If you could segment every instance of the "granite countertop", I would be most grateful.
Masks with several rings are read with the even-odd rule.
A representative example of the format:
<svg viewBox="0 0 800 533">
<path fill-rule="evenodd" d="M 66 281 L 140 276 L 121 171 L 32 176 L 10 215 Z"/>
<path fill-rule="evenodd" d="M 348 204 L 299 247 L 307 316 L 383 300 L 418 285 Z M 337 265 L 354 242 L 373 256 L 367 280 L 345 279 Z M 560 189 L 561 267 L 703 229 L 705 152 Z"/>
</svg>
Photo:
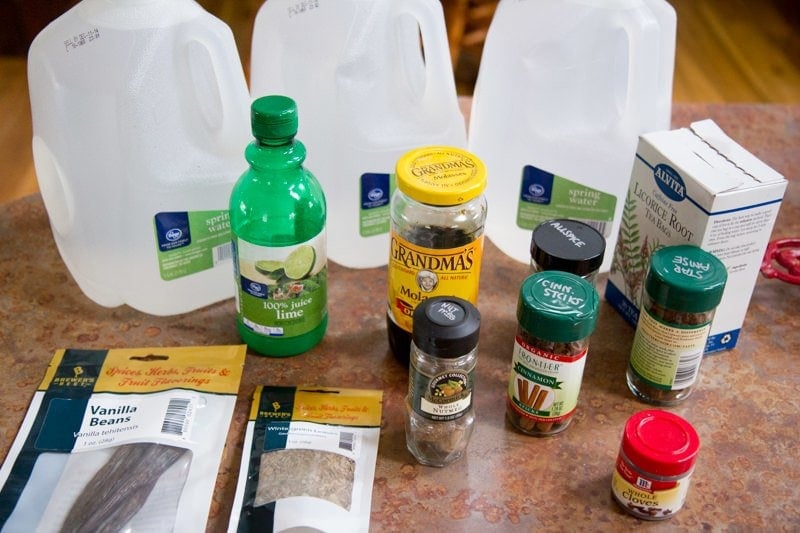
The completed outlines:
<svg viewBox="0 0 800 533">
<path fill-rule="evenodd" d="M 635 400 L 626 385 L 624 374 L 634 331 L 603 300 L 598 325 L 591 339 L 577 414 L 567 432 L 540 440 L 514 431 L 505 420 L 505 394 L 516 322 L 515 309 L 518 289 L 527 272 L 527 266 L 512 260 L 487 241 L 478 306 L 483 314 L 475 400 L 477 424 L 465 459 L 441 469 L 418 465 L 405 447 L 402 412 L 408 372 L 389 355 L 385 327 L 386 268 L 356 270 L 330 265 L 330 325 L 323 342 L 306 354 L 286 359 L 271 359 L 249 354 L 210 512 L 208 531 L 224 531 L 233 499 L 248 408 L 255 384 L 340 386 L 383 389 L 383 418 L 372 500 L 371 529 L 375 531 L 449 530 L 462 531 L 556 529 L 615 530 L 634 527 L 641 522 L 621 511 L 610 496 L 610 482 L 623 426 L 630 415 L 649 406 Z M 800 530 L 800 369 L 800 287 L 759 276 L 737 349 L 706 357 L 696 389 L 689 401 L 670 409 L 691 421 L 703 443 L 685 507 L 669 521 L 651 524 L 656 529 Z M 40 197 L 36 194 L 0 207 L 0 360 L 4 375 L 0 388 L 4 414 L 0 422 L 0 450 L 5 457 L 53 352 L 59 348 L 90 348 L 238 344 L 232 299 L 182 316 L 162 318 L 146 315 L 127 307 L 105 309 L 82 295 L 57 253 Z M 695 119 L 713 118 L 728 134 L 790 180 L 772 239 L 800 236 L 800 106 L 764 105 L 675 105 L 673 126 L 685 126 Z"/>
</svg>

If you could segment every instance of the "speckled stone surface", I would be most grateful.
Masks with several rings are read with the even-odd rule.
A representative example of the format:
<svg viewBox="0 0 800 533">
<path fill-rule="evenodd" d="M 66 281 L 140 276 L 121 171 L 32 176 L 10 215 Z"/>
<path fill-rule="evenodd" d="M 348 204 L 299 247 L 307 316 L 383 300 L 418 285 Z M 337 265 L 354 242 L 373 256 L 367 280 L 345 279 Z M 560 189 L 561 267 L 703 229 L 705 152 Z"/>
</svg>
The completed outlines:
<svg viewBox="0 0 800 533">
<path fill-rule="evenodd" d="M 419 466 L 406 450 L 402 417 L 408 372 L 389 355 L 384 320 L 386 269 L 353 270 L 330 265 L 330 326 L 324 341 L 308 353 L 288 359 L 271 359 L 249 354 L 210 513 L 208 531 L 225 531 L 233 498 L 250 398 L 256 384 L 305 384 L 375 388 L 384 390 L 383 418 L 372 503 L 371 531 L 439 531 L 622 530 L 642 523 L 618 509 L 610 494 L 610 480 L 624 423 L 631 414 L 648 406 L 635 400 L 625 385 L 625 369 L 634 331 L 604 302 L 590 347 L 577 414 L 567 432 L 542 440 L 517 433 L 504 421 L 505 391 L 515 327 L 516 294 L 528 270 L 486 243 L 479 307 L 483 316 L 475 398 L 478 421 L 465 459 L 441 469 Z M 737 349 L 707 357 L 694 395 L 673 410 L 693 423 L 703 441 L 685 509 L 668 521 L 652 524 L 655 530 L 800 530 L 800 287 L 759 277 Z M 4 378 L 0 380 L 0 451 L 4 458 L 55 349 L 224 344 L 238 344 L 232 300 L 184 315 L 164 318 L 145 315 L 126 307 L 103 309 L 82 295 L 57 254 L 39 195 L 0 206 L 0 363 Z M 791 180 L 772 238 L 800 237 L 800 106 L 756 105 L 675 105 L 674 126 L 684 126 L 694 119 L 713 118 L 729 135 Z"/>
</svg>

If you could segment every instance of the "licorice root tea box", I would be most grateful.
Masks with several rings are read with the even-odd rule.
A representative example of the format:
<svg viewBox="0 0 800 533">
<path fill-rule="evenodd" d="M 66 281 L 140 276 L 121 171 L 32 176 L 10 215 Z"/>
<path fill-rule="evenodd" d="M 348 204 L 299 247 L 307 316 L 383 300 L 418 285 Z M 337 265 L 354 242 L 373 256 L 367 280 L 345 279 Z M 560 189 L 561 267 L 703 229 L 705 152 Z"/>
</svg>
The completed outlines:
<svg viewBox="0 0 800 533">
<path fill-rule="evenodd" d="M 693 243 L 718 257 L 727 267 L 728 282 L 713 320 L 705 353 L 732 349 L 736 345 L 760 267 L 787 184 L 784 177 L 727 136 L 713 120 L 694 122 L 687 128 L 649 133 L 640 136 L 605 294 L 607 301 L 634 327 L 638 321 L 642 288 L 651 254 L 662 246 Z"/>
</svg>

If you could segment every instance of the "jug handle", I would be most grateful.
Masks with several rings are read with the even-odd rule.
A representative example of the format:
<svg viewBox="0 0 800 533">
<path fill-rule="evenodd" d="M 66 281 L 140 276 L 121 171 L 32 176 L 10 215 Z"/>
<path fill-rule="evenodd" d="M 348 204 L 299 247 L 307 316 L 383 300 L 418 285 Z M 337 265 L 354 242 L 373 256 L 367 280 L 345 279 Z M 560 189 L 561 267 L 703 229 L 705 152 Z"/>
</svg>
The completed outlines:
<svg viewBox="0 0 800 533">
<path fill-rule="evenodd" d="M 425 57 L 425 85 L 422 97 L 428 101 L 437 95 L 443 95 L 444 99 L 436 104 L 445 105 L 457 101 L 455 85 L 447 38 L 443 9 L 439 1 L 417 0 L 407 0 L 400 2 L 393 0 L 392 4 L 396 7 L 395 17 L 406 13 L 416 19 L 419 25 Z"/>
<path fill-rule="evenodd" d="M 49 148 L 45 140 L 36 134 L 32 141 L 32 149 L 34 164 L 41 194 L 53 231 L 66 238 L 73 229 L 75 212 L 74 197 L 57 159 Z"/>
<path fill-rule="evenodd" d="M 187 35 L 183 45 L 184 58 L 188 71 L 187 85 L 192 88 L 192 93 L 201 112 L 203 122 L 215 136 L 214 142 L 226 149 L 233 150 L 241 150 L 242 135 L 247 133 L 249 96 L 240 59 L 237 53 L 229 53 L 219 45 L 220 38 L 229 39 L 234 50 L 235 46 L 232 34 L 229 28 L 225 28 L 229 35 L 222 35 L 207 28 L 192 28 L 191 35 Z M 240 108 L 235 105 L 239 102 L 246 103 Z"/>
<path fill-rule="evenodd" d="M 657 121 L 658 111 L 655 105 L 646 103 L 651 101 L 637 96 L 644 94 L 648 86 L 648 79 L 653 80 L 658 84 L 660 71 L 660 24 L 649 9 L 644 13 L 640 10 L 636 12 L 637 24 L 632 24 L 623 22 L 622 27 L 626 33 L 629 46 L 628 52 L 629 70 L 625 107 L 633 111 L 626 115 L 640 124 L 653 124 Z M 650 58 L 650 61 L 636 61 L 637 54 L 645 58 Z"/>
</svg>

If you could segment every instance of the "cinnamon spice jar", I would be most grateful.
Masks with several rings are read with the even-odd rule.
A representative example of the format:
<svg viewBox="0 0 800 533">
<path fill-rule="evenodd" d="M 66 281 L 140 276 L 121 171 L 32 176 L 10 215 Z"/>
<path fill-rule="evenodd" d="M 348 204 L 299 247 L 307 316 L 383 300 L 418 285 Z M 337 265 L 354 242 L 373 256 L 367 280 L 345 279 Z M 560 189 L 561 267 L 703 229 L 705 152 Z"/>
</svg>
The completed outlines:
<svg viewBox="0 0 800 533">
<path fill-rule="evenodd" d="M 599 298 L 592 284 L 579 276 L 562 271 L 546 271 L 531 275 L 524 281 L 520 291 L 517 310 L 518 325 L 513 350 L 511 375 L 507 395 L 507 418 L 514 427 L 526 434 L 537 436 L 553 435 L 567 429 L 576 411 L 590 336 L 596 324 Z"/>
</svg>

